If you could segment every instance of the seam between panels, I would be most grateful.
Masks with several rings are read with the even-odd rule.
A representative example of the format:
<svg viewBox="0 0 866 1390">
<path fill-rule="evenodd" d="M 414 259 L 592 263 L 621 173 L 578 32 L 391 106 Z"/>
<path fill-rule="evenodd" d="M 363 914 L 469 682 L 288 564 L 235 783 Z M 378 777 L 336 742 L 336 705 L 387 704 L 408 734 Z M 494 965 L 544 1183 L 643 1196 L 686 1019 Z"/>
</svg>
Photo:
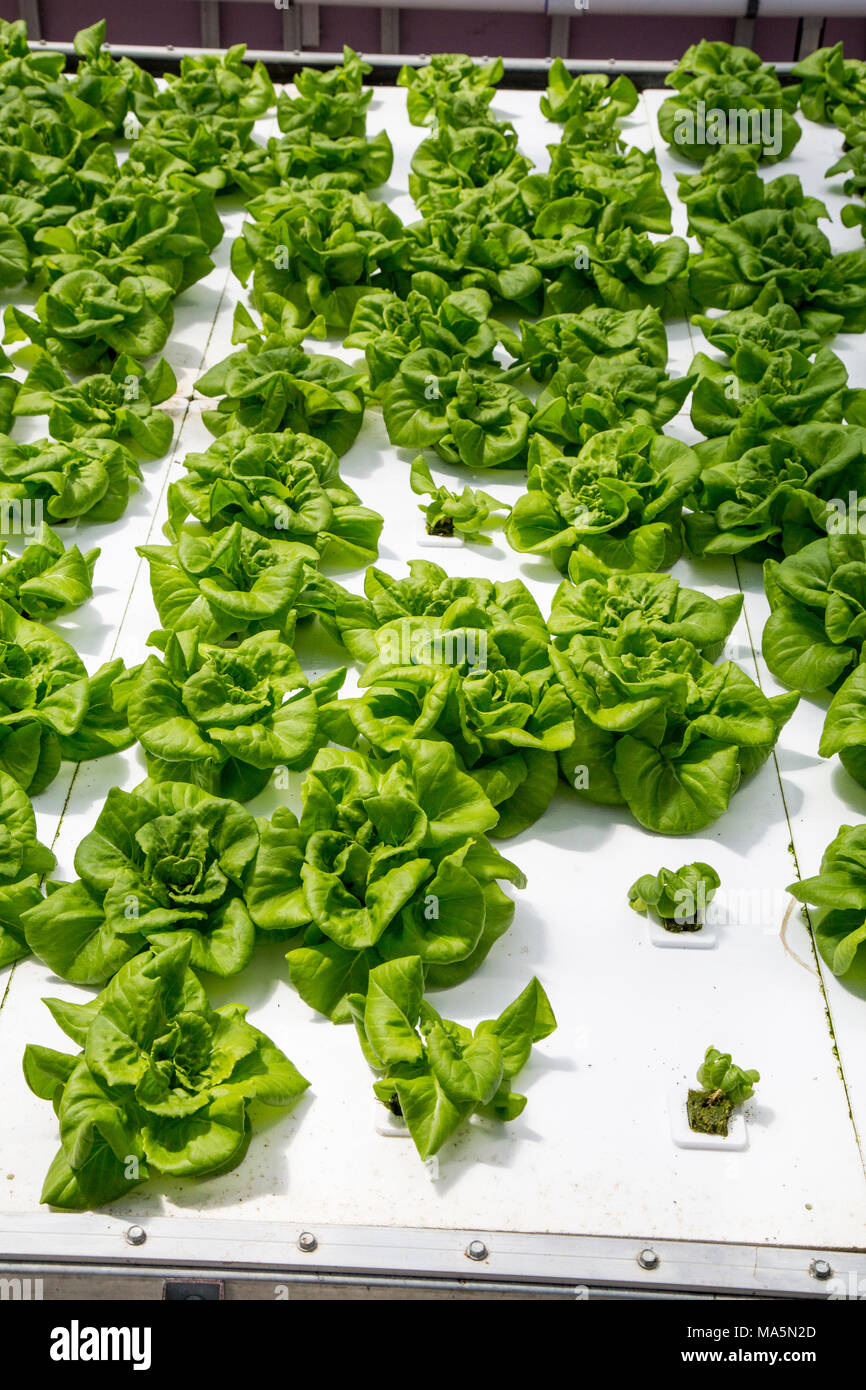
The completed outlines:
<svg viewBox="0 0 866 1390">
<path fill-rule="evenodd" d="M 866 1178 L 866 1153 L 854 1114 L 848 1082 L 841 1053 L 838 1044 L 831 1002 L 827 990 L 822 961 L 817 950 L 811 916 L 807 907 L 803 908 L 809 929 L 809 942 L 816 975 L 823 1002 L 830 1042 L 844 1094 L 849 1117 L 862 1168 Z M 792 822 L 776 748 L 771 752 L 782 805 L 789 834 L 789 841 L 797 879 L 802 878 L 794 830 Z M 743 588 L 736 555 L 733 560 L 740 590 L 744 595 L 743 615 L 751 648 L 757 685 L 761 686 L 760 669 Z M 791 906 L 787 910 L 782 926 L 795 902 L 791 898 Z"/>
</svg>

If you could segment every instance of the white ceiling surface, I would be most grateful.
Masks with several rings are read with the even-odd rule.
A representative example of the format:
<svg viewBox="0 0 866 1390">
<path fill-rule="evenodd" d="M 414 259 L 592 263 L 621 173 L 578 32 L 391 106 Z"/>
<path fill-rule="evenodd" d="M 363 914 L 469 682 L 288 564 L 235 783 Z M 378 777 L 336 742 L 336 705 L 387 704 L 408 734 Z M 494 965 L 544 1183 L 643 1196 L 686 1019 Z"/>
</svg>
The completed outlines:
<svg viewBox="0 0 866 1390">
<path fill-rule="evenodd" d="M 475 976 L 435 1001 L 444 1014 L 470 1024 L 499 1012 L 536 972 L 550 995 L 560 1025 L 518 1079 L 530 1103 L 511 1125 L 473 1124 L 443 1148 L 435 1181 L 408 1140 L 385 1138 L 375 1130 L 381 1113 L 353 1032 L 313 1015 L 290 987 L 281 949 L 264 947 L 244 975 L 210 985 L 214 1003 L 241 1000 L 313 1084 L 291 1115 L 275 1110 L 238 1170 L 205 1183 L 153 1182 L 108 1211 L 141 1220 L 156 1214 L 337 1223 L 545 1231 L 853 1247 L 866 1244 L 863 1168 L 854 1124 L 866 1129 L 866 1005 L 829 976 L 819 977 L 807 928 L 794 912 L 783 941 L 784 886 L 794 875 L 791 834 L 803 872 L 812 873 L 839 823 L 863 813 L 866 795 L 816 756 L 821 711 L 805 700 L 781 737 L 777 756 L 739 790 L 728 813 L 704 834 L 676 841 L 645 833 L 623 810 L 595 807 L 562 789 L 540 823 L 502 847 L 529 875 L 511 929 Z M 208 443 L 197 399 L 176 402 L 180 433 L 172 458 L 145 465 L 145 483 L 116 527 L 81 527 L 79 545 L 101 544 L 94 601 L 60 624 L 91 667 L 115 654 L 140 662 L 157 618 L 134 546 L 160 537 L 167 481 L 180 474 L 180 457 Z M 42 1179 L 57 1145 L 56 1118 L 25 1086 L 19 1060 L 26 1041 L 66 1046 L 40 996 L 83 997 L 30 959 L 0 978 L 0 1114 L 0 1212 L 36 1214 Z M 514 554 L 499 535 L 492 545 L 420 550 L 420 515 L 407 478 L 412 454 L 390 447 L 379 411 L 369 410 L 359 440 L 343 459 L 343 474 L 385 519 L 380 565 L 398 575 L 415 555 L 439 561 L 451 574 L 524 579 L 547 613 L 559 576 L 543 561 Z M 733 904 L 712 951 L 658 950 L 627 902 L 626 889 L 637 874 L 693 859 L 713 863 Z M 667 1098 L 672 1083 L 685 1090 L 711 1042 L 762 1074 L 748 1113 L 749 1148 L 741 1152 L 684 1150 L 671 1143 Z M 232 309 L 244 292 L 228 270 L 229 247 L 243 217 L 235 206 L 212 274 L 181 297 L 167 355 L 178 370 L 181 396 L 199 372 L 230 351 Z M 131 752 L 87 765 L 58 781 L 36 801 L 42 838 L 57 834 L 58 877 L 71 877 L 73 853 L 111 784 L 132 787 L 145 774 L 141 754 Z M 408 125 L 402 89 L 380 89 L 370 108 L 369 131 L 387 128 L 395 148 L 394 172 L 384 194 L 404 219 L 415 215 L 406 191 L 411 152 L 425 133 Z M 859 243 L 837 220 L 842 198 L 828 193 L 823 176 L 841 143 L 838 133 L 808 124 L 794 158 L 765 173 L 796 169 L 808 190 L 825 198 L 835 218 L 830 234 L 840 247 Z M 501 91 L 493 109 L 517 124 L 522 149 L 543 168 L 560 130 L 540 118 L 537 92 Z M 757 566 L 740 565 L 748 602 L 728 650 L 754 674 L 751 637 L 759 636 L 766 608 Z M 738 587 L 734 564 L 679 561 L 675 576 L 718 596 Z M 625 129 L 627 139 L 649 147 L 660 93 L 649 92 Z M 675 322 L 668 327 L 672 371 L 685 372 L 700 335 Z M 317 649 L 304 633 L 298 651 L 310 675 L 336 663 L 336 649 Z M 519 474 L 470 478 L 512 502 L 525 486 Z M 861 339 L 848 338 L 845 356 L 853 384 L 864 384 Z M 675 196 L 674 161 L 655 137 L 669 195 Z M 828 1024 L 826 987 L 854 1122 Z M 280 794 L 274 790 L 251 804 L 258 813 L 272 811 Z M 439 478 L 464 481 L 466 473 L 433 463 Z M 670 429 L 688 440 L 696 436 L 684 415 Z M 685 210 L 675 205 L 675 230 L 684 232 Z M 765 690 L 774 685 L 758 663 Z M 359 590 L 361 573 L 345 581 Z"/>
</svg>

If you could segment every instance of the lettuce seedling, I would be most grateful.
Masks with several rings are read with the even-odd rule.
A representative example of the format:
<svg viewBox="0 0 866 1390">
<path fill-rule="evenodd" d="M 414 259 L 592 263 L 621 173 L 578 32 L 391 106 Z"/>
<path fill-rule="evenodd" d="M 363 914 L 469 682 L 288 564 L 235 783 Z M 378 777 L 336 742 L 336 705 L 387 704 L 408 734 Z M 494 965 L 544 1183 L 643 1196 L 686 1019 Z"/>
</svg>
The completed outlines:
<svg viewBox="0 0 866 1390">
<path fill-rule="evenodd" d="M 349 136 L 356 137 L 365 136 L 367 111 L 373 94 L 372 87 L 361 91 L 335 91 L 327 93 L 312 91 L 307 95 L 292 96 L 287 89 L 277 97 L 277 119 L 280 130 L 285 134 L 306 134 L 310 132 L 324 135 L 334 140 Z"/>
<path fill-rule="evenodd" d="M 110 195 L 71 217 L 64 226 L 41 230 L 36 239 L 42 253 L 35 265 L 41 283 L 68 274 L 95 268 L 115 285 L 128 276 L 162 279 L 176 296 L 214 268 L 209 252 L 223 236 L 222 224 L 214 209 L 214 191 L 190 180 L 190 187 L 155 187 L 151 181 L 126 172 Z"/>
<path fill-rule="evenodd" d="M 75 1056 L 30 1043 L 24 1052 L 24 1077 L 34 1094 L 53 1103 L 59 1122 L 61 1146 L 46 1175 L 41 1200 L 48 1205 L 72 1211 L 92 1209 L 124 1196 L 153 1175 L 203 1179 L 232 1169 L 245 1157 L 251 1134 L 251 1102 L 280 1107 L 293 1104 L 310 1085 L 272 1041 L 246 1020 L 247 1006 L 232 1004 L 214 1010 L 189 963 L 190 943 L 182 941 L 157 953 L 145 952 L 128 962 L 96 998 L 83 1006 L 52 998 L 44 1001 L 59 1027 L 83 1049 Z"/>
<path fill-rule="evenodd" d="M 701 1091 L 690 1089 L 688 1093 L 687 1108 L 690 1129 L 700 1133 L 727 1136 L 729 1119 L 735 1106 L 741 1104 L 754 1094 L 754 1086 L 760 1079 L 760 1074 L 755 1070 L 745 1071 L 732 1062 L 731 1054 L 723 1054 L 710 1045 L 696 1075 Z"/>
<path fill-rule="evenodd" d="M 460 88 L 452 92 L 440 92 L 436 99 L 435 109 L 427 123 L 439 128 L 446 127 L 454 131 L 490 124 L 503 128 L 511 129 L 511 123 L 497 120 L 489 107 L 495 92 L 493 88 L 485 87 L 474 90 Z"/>
<path fill-rule="evenodd" d="M 364 134 L 333 137 L 321 132 L 305 130 L 286 134 L 278 139 L 272 137 L 264 149 L 254 144 L 236 172 L 236 180 L 247 198 L 258 198 L 273 189 L 276 201 L 282 206 L 288 188 L 300 193 L 309 188 L 337 188 L 360 191 L 376 188 L 388 180 L 393 164 L 393 149 L 387 132 L 381 131 L 369 138 Z M 259 207 L 267 206 L 263 198 Z"/>
<path fill-rule="evenodd" d="M 691 322 L 700 329 L 710 344 L 730 357 L 742 344 L 751 343 L 772 353 L 790 348 L 810 358 L 826 338 L 834 336 L 842 326 L 842 315 L 808 313 L 809 322 L 805 323 L 790 305 L 777 301 L 771 285 L 768 292 L 763 291 L 751 306 L 718 316 L 699 314 L 693 316 Z"/>
<path fill-rule="evenodd" d="M 664 929 L 674 933 L 699 931 L 703 927 L 706 909 L 720 885 L 719 876 L 711 866 L 697 860 L 676 870 L 660 869 L 657 874 L 644 874 L 633 883 L 628 892 L 629 904 L 637 911 L 643 913 L 651 911 L 657 915 Z"/>
<path fill-rule="evenodd" d="M 363 56 L 344 43 L 342 50 L 343 62 L 330 68 L 314 67 L 304 67 L 294 76 L 294 86 L 302 97 L 310 99 L 317 97 L 333 100 L 344 93 L 361 95 L 364 77 L 373 71 L 371 65 L 364 61 Z"/>
<path fill-rule="evenodd" d="M 92 146 L 95 139 L 113 136 L 128 104 L 128 80 L 147 80 L 137 65 L 127 58 L 118 62 L 98 52 L 106 22 L 99 23 L 74 35 L 73 46 L 80 59 L 76 71 L 68 75 L 63 72 L 65 63 L 50 63 L 43 61 L 55 55 L 41 54 L 42 62 L 34 61 L 36 53 L 27 53 L 26 27 L 23 32 L 25 53 L 12 54 L 11 48 L 2 50 L 4 122 L 15 137 L 23 124 L 34 126 L 49 117 L 68 123 L 82 141 Z"/>
<path fill-rule="evenodd" d="M 767 442 L 768 434 L 783 426 L 800 426 L 813 422 L 839 423 L 844 419 L 857 426 L 866 423 L 866 389 L 847 389 L 848 375 L 842 360 L 827 348 L 820 348 L 812 361 L 796 349 L 767 350 L 747 341 L 736 348 L 727 362 L 716 362 L 700 352 L 693 360 L 691 370 L 697 379 L 692 398 L 691 418 L 695 428 L 708 437 L 731 436 L 732 457 L 754 444 Z M 701 446 L 701 457 L 715 458 L 720 446 Z"/>
<path fill-rule="evenodd" d="M 437 486 L 423 457 L 414 459 L 410 474 L 410 486 L 416 495 L 431 497 L 432 501 L 419 507 L 425 518 L 427 533 L 434 536 L 453 536 L 455 531 L 467 539 L 482 543 L 490 543 L 490 538 L 484 534 L 484 528 L 501 526 L 503 520 L 495 516 L 496 512 L 510 512 L 510 504 L 500 501 L 484 491 L 464 487 L 462 494 L 451 493 L 445 485 Z"/>
<path fill-rule="evenodd" d="M 16 21 L 0 21 L 0 63 L 9 65 L 20 81 L 27 79 L 49 83 L 55 81 L 64 70 L 63 54 L 47 51 L 31 50 L 28 41 L 26 21 L 20 19 Z"/>
<path fill-rule="evenodd" d="M 757 150 L 753 145 L 723 146 L 708 157 L 699 172 L 693 175 L 677 174 L 680 200 L 686 204 L 689 214 L 688 229 L 702 244 L 713 235 L 720 224 L 727 224 L 746 214 L 766 209 L 790 210 L 798 217 L 813 224 L 829 216 L 826 206 L 819 200 L 805 195 L 799 177 L 790 173 L 765 181 L 757 171 Z"/>
<path fill-rule="evenodd" d="M 339 701 L 327 715 L 336 741 L 354 747 L 359 736 L 380 752 L 394 752 L 407 737 L 424 736 L 435 727 L 451 741 L 500 814 L 493 835 L 507 837 L 533 823 L 547 807 L 556 787 L 555 752 L 571 742 L 568 710 L 549 663 L 549 631 L 534 599 L 521 581 L 494 582 L 479 578 L 452 578 L 431 561 L 410 561 L 410 577 L 398 580 L 372 567 L 367 573 L 363 598 L 320 576 L 305 589 L 304 601 L 359 662 L 366 663 L 359 684 L 371 687 L 361 699 Z"/>
<path fill-rule="evenodd" d="M 392 288 L 392 279 L 405 262 L 407 239 L 402 222 L 385 203 L 372 201 L 364 194 L 338 189 L 276 190 L 265 193 L 247 205 L 254 220 L 245 223 L 231 250 L 232 269 L 245 286 L 252 275 L 252 303 L 262 313 L 273 297 L 290 305 L 296 327 L 305 327 L 321 315 L 330 328 L 346 332 L 356 303 L 370 288 Z"/>
<path fill-rule="evenodd" d="M 515 307 L 525 314 L 536 315 L 542 308 L 543 278 L 537 260 L 534 240 L 524 229 L 497 218 L 484 218 L 479 210 L 465 203 L 458 212 L 446 211 L 406 227 L 405 257 L 411 272 L 427 271 L 443 277 L 456 289 L 485 289 L 494 302 Z"/>
<path fill-rule="evenodd" d="M 686 49 L 673 71 L 665 78 L 665 85 L 684 91 L 703 75 L 734 76 L 759 83 L 766 79 L 778 81 L 774 66 L 763 63 L 759 55 L 747 46 L 731 45 L 722 41 L 702 40 Z M 788 95 L 791 109 L 795 109 L 799 89 L 795 87 Z"/>
<path fill-rule="evenodd" d="M 219 193 L 236 188 L 249 162 L 259 157 L 259 147 L 252 144 L 251 137 L 254 121 L 213 116 L 201 117 L 181 112 L 167 112 L 154 116 L 144 123 L 129 148 L 128 169 L 141 179 L 149 179 L 162 186 L 184 175 L 184 187 L 189 177 Z"/>
<path fill-rule="evenodd" d="M 73 47 L 79 59 L 76 69 L 62 85 L 68 89 L 63 96 L 63 106 L 71 125 L 92 137 L 99 136 L 112 138 L 122 133 L 124 121 L 137 95 L 150 93 L 154 87 L 153 78 L 135 62 L 126 56 L 117 59 L 105 48 L 106 24 L 104 18 L 74 34 Z"/>
<path fill-rule="evenodd" d="M 530 427 L 563 448 L 579 449 L 597 433 L 625 424 L 646 424 L 658 429 L 677 414 L 696 379 L 696 373 L 672 380 L 664 369 L 618 359 L 596 358 L 585 366 L 574 362 L 562 363 L 538 398 Z"/>
<path fill-rule="evenodd" d="M 479 186 L 465 186 L 461 184 L 436 184 L 420 199 L 426 211 L 424 221 L 412 225 L 411 235 L 424 243 L 423 257 L 433 259 L 438 255 L 431 242 L 428 247 L 424 222 L 435 220 L 437 224 L 436 238 L 441 244 L 447 222 L 458 223 L 464 231 L 475 225 L 484 233 L 491 227 L 498 236 L 506 225 L 530 235 L 530 246 L 533 220 L 529 195 L 539 176 L 529 175 L 516 182 L 503 175 L 497 174 Z M 480 267 L 477 242 L 472 242 L 471 253 Z M 528 250 L 527 243 L 517 241 L 518 252 Z M 401 277 L 399 283 L 402 290 L 406 283 Z M 448 125 L 452 124 L 449 112 Z"/>
<path fill-rule="evenodd" d="M 403 1116 L 421 1159 L 430 1158 L 472 1114 L 510 1122 L 522 1113 L 527 1098 L 510 1090 L 510 1083 L 529 1058 L 532 1045 L 553 1033 L 557 1025 L 547 997 L 536 977 L 497 1019 L 480 1022 L 474 1030 L 442 1018 L 423 996 L 425 983 L 423 962 L 417 955 L 379 965 L 370 972 L 366 994 L 354 993 L 348 998 L 365 1058 L 381 1076 L 374 1086 L 375 1096 L 393 1112 Z"/>
<path fill-rule="evenodd" d="M 800 92 L 799 85 L 782 86 L 773 67 L 762 63 L 758 55 L 747 48 L 719 42 L 702 41 L 686 50 L 677 68 L 665 78 L 665 85 L 677 88 L 677 95 L 664 100 L 657 116 L 662 138 L 684 157 L 702 164 L 720 145 L 750 145 L 759 157 L 771 162 L 787 158 L 803 134 L 794 115 Z"/>
<path fill-rule="evenodd" d="M 671 236 L 662 241 L 653 241 L 647 232 L 635 232 L 630 226 L 618 226 L 608 230 L 601 228 L 598 235 L 579 227 L 571 228 L 566 225 L 567 237 L 554 248 L 552 257 L 543 257 L 540 248 L 536 253 L 536 261 L 547 271 L 562 266 L 546 286 L 544 309 L 546 314 L 578 313 L 594 305 L 613 307 L 622 311 L 654 307 L 663 318 L 688 316 L 701 303 L 692 295 L 688 273 L 689 251 L 687 242 L 681 237 Z"/>
<path fill-rule="evenodd" d="M 35 235 L 40 228 L 61 225 L 76 212 L 91 205 L 93 200 L 110 192 L 117 182 L 119 171 L 114 150 L 107 142 L 95 146 L 79 131 L 58 121 L 56 110 L 40 113 L 33 109 L 17 110 L 21 125 L 16 125 L 9 104 L 10 89 L 6 87 L 0 95 L 0 116 L 14 123 L 0 126 L 0 186 L 10 223 L 24 239 L 28 252 L 36 250 Z M 6 251 L 12 258 L 11 275 L 16 259 L 25 271 L 17 239 L 12 237 Z"/>
<path fill-rule="evenodd" d="M 409 560 L 409 573 L 401 580 L 371 566 L 364 578 L 364 596 L 353 594 L 331 580 L 318 580 L 317 612 L 328 631 L 347 648 L 357 662 L 373 662 L 383 655 L 379 671 L 400 660 L 413 660 L 411 648 L 400 657 L 400 630 L 380 639 L 377 633 L 405 619 L 436 619 L 443 631 L 466 626 L 466 621 L 493 634 L 499 630 L 516 632 L 516 644 L 532 638 L 546 652 L 548 628 L 536 601 L 521 580 L 492 581 L 481 578 L 455 578 L 430 560 Z M 475 664 L 482 653 L 465 642 L 456 651 L 456 659 Z M 428 645 L 424 638 L 420 650 L 426 654 Z M 388 648 L 392 655 L 388 663 Z"/>
<path fill-rule="evenodd" d="M 496 177 L 515 183 L 531 171 L 533 162 L 517 150 L 517 134 L 511 125 L 487 121 L 477 126 L 468 126 L 458 129 L 442 126 L 418 146 L 412 158 L 409 180 L 409 191 L 422 217 L 437 212 L 439 196 L 455 191 L 460 195 L 483 187 Z"/>
<path fill-rule="evenodd" d="M 502 614 L 494 625 L 465 599 L 441 615 L 394 620 L 375 632 L 377 654 L 358 679 L 365 692 L 361 697 L 339 701 L 328 711 L 328 721 L 345 713 L 351 725 L 337 722 L 333 737 L 352 746 L 360 739 L 381 755 L 397 752 L 406 739 L 441 737 L 454 747 L 462 763 L 496 806 L 500 818 L 491 836 L 508 837 L 530 826 L 545 810 L 556 788 L 556 753 L 568 748 L 574 738 L 570 703 L 549 661 L 546 632 L 533 631 Z"/>
<path fill-rule="evenodd" d="M 662 185 L 660 170 L 654 152 L 616 145 L 601 151 L 593 144 L 565 142 L 548 147 L 551 158 L 547 175 L 533 174 L 521 181 L 520 192 L 524 203 L 534 216 L 533 230 L 539 238 L 561 238 L 571 228 L 584 228 L 602 236 L 620 226 L 628 226 L 635 232 L 672 233 L 671 205 Z"/>
</svg>

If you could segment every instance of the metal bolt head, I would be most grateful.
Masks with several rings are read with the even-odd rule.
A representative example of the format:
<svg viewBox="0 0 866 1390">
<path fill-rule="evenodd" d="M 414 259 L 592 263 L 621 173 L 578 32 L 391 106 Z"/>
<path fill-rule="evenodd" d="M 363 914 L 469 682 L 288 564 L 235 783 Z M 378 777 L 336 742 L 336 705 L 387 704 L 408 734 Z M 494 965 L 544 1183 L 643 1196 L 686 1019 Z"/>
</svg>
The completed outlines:
<svg viewBox="0 0 866 1390">
<path fill-rule="evenodd" d="M 818 1280 L 823 1281 L 828 1280 L 832 1275 L 833 1271 L 831 1266 L 827 1260 L 820 1258 L 811 1261 L 809 1268 L 809 1272 L 812 1277 Z"/>
<path fill-rule="evenodd" d="M 127 1243 L 133 1246 L 138 1246 L 143 1244 L 146 1240 L 146 1231 L 139 1225 L 132 1225 L 125 1231 L 125 1239 Z"/>
<path fill-rule="evenodd" d="M 466 1250 L 466 1255 L 471 1259 L 475 1261 L 482 1261 L 486 1259 L 489 1252 L 484 1242 L 477 1240 L 472 1240 Z"/>
<path fill-rule="evenodd" d="M 637 1260 L 640 1267 L 646 1270 L 653 1270 L 657 1268 L 659 1264 L 659 1257 L 653 1249 L 649 1248 L 645 1248 L 638 1253 Z"/>
<path fill-rule="evenodd" d="M 305 1231 L 301 1233 L 298 1239 L 298 1248 L 303 1252 L 310 1253 L 316 1250 L 318 1244 L 317 1239 L 314 1234 Z"/>
</svg>

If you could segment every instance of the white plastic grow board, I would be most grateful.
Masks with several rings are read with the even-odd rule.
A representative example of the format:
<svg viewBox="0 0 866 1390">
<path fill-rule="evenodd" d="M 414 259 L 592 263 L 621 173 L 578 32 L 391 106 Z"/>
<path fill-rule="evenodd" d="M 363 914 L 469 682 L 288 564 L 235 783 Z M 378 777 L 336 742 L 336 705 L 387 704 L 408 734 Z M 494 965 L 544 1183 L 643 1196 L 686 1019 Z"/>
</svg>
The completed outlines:
<svg viewBox="0 0 866 1390">
<path fill-rule="evenodd" d="M 714 949 L 717 944 L 717 930 L 714 922 L 706 922 L 697 930 L 676 932 L 667 929 L 651 914 L 647 914 L 647 934 L 652 945 L 662 949 L 701 950 Z"/>
<path fill-rule="evenodd" d="M 58 1143 L 55 1116 L 25 1087 L 19 1059 L 26 1041 L 65 1046 L 40 996 L 85 997 L 31 959 L 0 976 L 0 1245 L 7 1256 L 115 1257 L 144 1258 L 241 1261 L 264 1247 L 256 1233 L 315 1228 L 366 1233 L 376 1249 L 417 1251 L 401 1263 L 441 1273 L 442 1251 L 471 1231 L 499 1231 L 512 1254 L 494 1268 L 543 1273 L 566 1268 L 563 1240 L 587 1238 L 603 1269 L 617 1237 L 668 1242 L 680 1284 L 705 1278 L 707 1260 L 724 1289 L 742 1278 L 768 1290 L 785 1277 L 810 1285 L 800 1253 L 741 1258 L 736 1243 L 850 1250 L 866 1246 L 866 1187 L 857 1130 L 866 1124 L 866 1004 L 818 968 L 806 925 L 795 915 L 782 935 L 784 886 L 795 875 L 791 840 L 805 872 L 812 872 L 838 821 L 863 815 L 866 797 L 816 757 L 821 711 L 805 701 L 780 739 L 778 754 L 739 790 L 728 813 L 702 835 L 676 841 L 642 831 L 622 810 L 582 803 L 563 786 L 542 821 L 502 847 L 529 875 L 512 928 L 473 977 L 436 1002 L 467 1025 L 496 1014 L 537 972 L 552 999 L 560 1028 L 538 1048 L 518 1082 L 530 1099 L 523 1116 L 504 1128 L 467 1127 L 440 1151 L 440 1180 L 433 1184 L 410 1144 L 388 1144 L 370 1121 L 371 1077 L 352 1032 L 313 1015 L 290 988 L 281 949 L 263 948 L 243 976 L 210 986 L 215 1004 L 240 999 L 313 1084 L 290 1115 L 273 1112 L 239 1169 L 203 1184 L 153 1183 L 92 1217 L 49 1214 L 38 1207 L 42 1178 Z M 196 398 L 177 407 L 179 434 L 172 456 L 145 466 L 145 482 L 117 526 L 79 528 L 79 545 L 102 545 L 94 601 L 60 625 L 92 667 L 114 654 L 138 663 L 157 619 L 135 545 L 160 539 L 167 481 L 181 474 L 180 457 L 209 443 Z M 666 1084 L 687 1085 L 709 1044 L 731 1050 L 739 1064 L 761 1070 L 760 1101 L 749 1144 L 730 1173 L 720 1155 L 673 1148 L 664 1113 Z M 714 864 L 726 890 L 751 907 L 722 930 L 718 950 L 692 954 L 653 950 L 627 902 L 627 888 L 640 873 L 698 858 Z M 342 461 L 344 476 L 385 519 L 379 565 L 397 575 L 417 553 L 417 502 L 408 485 L 412 452 L 390 447 L 379 412 L 370 409 L 359 439 Z M 232 309 L 243 291 L 228 271 L 229 246 L 243 219 L 235 209 L 215 258 L 217 269 L 180 299 L 168 354 L 187 393 L 197 373 L 231 351 Z M 36 803 L 42 838 L 57 834 L 58 877 L 72 877 L 74 851 L 111 784 L 133 787 L 144 775 L 143 758 L 133 750 L 65 773 Z M 493 545 L 456 547 L 442 561 L 449 574 L 523 578 L 547 613 L 559 576 L 541 560 L 518 556 L 495 532 Z M 381 195 L 408 221 L 414 214 L 406 189 L 410 153 L 425 133 L 407 124 L 402 89 L 381 89 L 373 95 L 369 132 L 387 126 L 395 146 L 394 173 Z M 543 168 L 560 132 L 538 114 L 538 92 L 501 91 L 494 111 L 518 125 L 521 147 Z M 747 604 L 727 651 L 773 688 L 753 650 L 765 611 L 757 568 L 739 566 Z M 842 137 L 810 126 L 793 159 L 772 172 L 797 169 L 810 192 L 828 197 L 823 175 Z M 673 573 L 719 597 L 739 586 L 735 564 L 680 561 Z M 672 371 L 683 374 L 700 342 L 684 322 L 668 325 Z M 301 634 L 297 653 L 311 676 L 340 662 L 338 649 Z M 649 120 L 663 94 L 647 93 L 626 127 L 627 139 L 648 147 L 655 137 Z M 467 478 L 513 502 L 525 486 L 521 475 Z M 297 800 L 298 776 L 289 793 L 271 790 L 250 804 L 258 814 Z M 358 1264 L 349 1234 L 335 1237 L 323 1263 Z M 854 385 L 865 385 L 861 338 L 844 351 Z M 131 1220 L 148 1229 L 144 1256 L 121 1243 Z M 839 199 L 830 199 L 836 219 L 830 233 L 841 248 L 857 242 L 838 222 Z M 468 477 L 433 460 L 434 473 L 452 486 Z M 669 194 L 675 194 L 672 159 L 658 143 Z M 685 439 L 695 436 L 684 414 L 669 428 Z M 357 361 L 338 344 L 313 346 Z M 698 1242 L 726 1243 L 698 1257 Z M 675 230 L 684 230 L 685 211 L 675 206 Z M 360 591 L 359 572 L 344 581 Z"/>
</svg>

